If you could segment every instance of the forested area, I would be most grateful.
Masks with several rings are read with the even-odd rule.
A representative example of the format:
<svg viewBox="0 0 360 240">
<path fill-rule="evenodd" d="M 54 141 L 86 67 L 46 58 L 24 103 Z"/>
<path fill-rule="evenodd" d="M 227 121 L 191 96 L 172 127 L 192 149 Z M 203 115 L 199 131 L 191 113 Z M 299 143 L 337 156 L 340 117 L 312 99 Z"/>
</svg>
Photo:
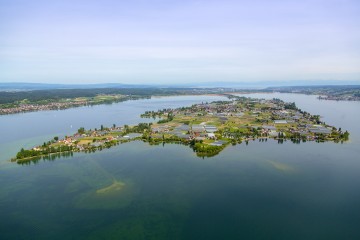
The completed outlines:
<svg viewBox="0 0 360 240">
<path fill-rule="evenodd" d="M 4 104 L 13 103 L 26 99 L 31 102 L 34 102 L 46 100 L 51 100 L 56 101 L 56 100 L 72 98 L 83 97 L 94 97 L 102 94 L 106 95 L 113 94 L 132 95 L 141 96 L 165 95 L 180 94 L 191 94 L 192 92 L 197 90 L 186 88 L 97 88 L 95 89 L 62 89 L 40 90 L 27 91 L 7 92 L 1 92 L 0 97 L 0 104 Z"/>
</svg>

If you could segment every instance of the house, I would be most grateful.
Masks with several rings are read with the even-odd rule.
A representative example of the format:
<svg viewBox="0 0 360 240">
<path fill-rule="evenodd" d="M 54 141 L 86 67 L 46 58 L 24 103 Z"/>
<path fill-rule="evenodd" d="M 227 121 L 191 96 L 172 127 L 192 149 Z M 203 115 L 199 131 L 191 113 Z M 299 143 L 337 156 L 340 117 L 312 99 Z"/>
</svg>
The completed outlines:
<svg viewBox="0 0 360 240">
<path fill-rule="evenodd" d="M 309 131 L 313 133 L 329 134 L 331 134 L 332 130 L 325 127 L 319 126 L 321 127 L 315 127 L 309 128 Z"/>
<path fill-rule="evenodd" d="M 211 139 L 215 139 L 216 138 L 214 133 L 207 133 L 207 137 Z"/>
<path fill-rule="evenodd" d="M 167 125 L 163 126 L 161 126 L 155 127 L 151 129 L 152 131 L 152 133 L 161 133 L 170 131 L 168 129 L 169 126 Z"/>
<path fill-rule="evenodd" d="M 277 124 L 287 124 L 287 120 L 274 120 L 274 123 Z"/>
<path fill-rule="evenodd" d="M 275 128 L 277 127 L 268 125 L 264 125 L 261 127 L 265 130 L 270 131 L 274 131 L 277 129 Z"/>
<path fill-rule="evenodd" d="M 152 133 L 156 133 L 160 132 L 160 129 L 156 127 L 157 128 L 153 128 L 151 129 Z"/>
<path fill-rule="evenodd" d="M 204 137 L 198 136 L 200 137 L 196 137 L 195 140 L 200 141 L 207 139 Z"/>
<path fill-rule="evenodd" d="M 126 140 L 133 139 L 139 137 L 143 136 L 141 135 L 143 134 L 135 133 L 130 133 L 130 134 L 122 136 L 122 137 L 119 138 L 122 140 Z"/>
<path fill-rule="evenodd" d="M 269 134 L 270 137 L 277 137 L 278 136 L 278 132 L 274 131 L 270 131 Z"/>
<path fill-rule="evenodd" d="M 220 141 L 216 141 L 210 144 L 210 145 L 215 146 L 221 146 L 227 143 L 224 141 L 218 140 Z"/>
<path fill-rule="evenodd" d="M 202 125 L 192 125 L 192 131 L 195 133 L 200 133 L 204 131 L 204 126 Z"/>
<path fill-rule="evenodd" d="M 229 119 L 225 117 L 219 117 L 220 121 L 223 123 Z"/>
<path fill-rule="evenodd" d="M 205 131 L 208 133 L 212 133 L 217 131 L 218 130 L 216 126 L 212 125 L 205 125 Z"/>
<path fill-rule="evenodd" d="M 180 131 L 189 131 L 190 130 L 190 126 L 185 124 L 175 127 L 175 130 Z"/>
<path fill-rule="evenodd" d="M 187 134 L 182 134 L 180 133 L 176 135 L 178 137 L 182 139 L 186 139 L 187 140 L 191 139 L 191 135 Z"/>
<path fill-rule="evenodd" d="M 91 146 L 97 147 L 101 146 L 101 143 L 97 142 L 93 143 L 92 142 Z"/>
</svg>

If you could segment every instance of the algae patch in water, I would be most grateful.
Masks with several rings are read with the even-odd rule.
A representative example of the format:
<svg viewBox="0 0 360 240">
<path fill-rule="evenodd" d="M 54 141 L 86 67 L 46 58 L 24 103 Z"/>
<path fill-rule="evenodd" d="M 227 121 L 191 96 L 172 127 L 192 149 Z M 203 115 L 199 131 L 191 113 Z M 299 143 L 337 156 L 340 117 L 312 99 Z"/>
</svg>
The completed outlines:
<svg viewBox="0 0 360 240">
<path fill-rule="evenodd" d="M 116 191 L 120 191 L 125 187 L 125 183 L 118 181 L 114 180 L 114 182 L 109 186 L 96 190 L 96 193 L 99 194 L 107 194 L 111 193 L 110 194 Z"/>
<path fill-rule="evenodd" d="M 75 199 L 75 203 L 74 204 L 76 208 L 87 209 L 118 209 L 123 208 L 127 206 L 131 203 L 134 198 L 136 191 L 132 182 L 125 182 L 113 180 L 112 184 L 99 189 L 92 189 L 83 193 L 79 194 Z"/>
<path fill-rule="evenodd" d="M 280 171 L 283 172 L 293 172 L 295 169 L 287 164 L 282 163 L 274 161 L 268 160 L 267 162 L 271 164 L 275 169 Z"/>
</svg>

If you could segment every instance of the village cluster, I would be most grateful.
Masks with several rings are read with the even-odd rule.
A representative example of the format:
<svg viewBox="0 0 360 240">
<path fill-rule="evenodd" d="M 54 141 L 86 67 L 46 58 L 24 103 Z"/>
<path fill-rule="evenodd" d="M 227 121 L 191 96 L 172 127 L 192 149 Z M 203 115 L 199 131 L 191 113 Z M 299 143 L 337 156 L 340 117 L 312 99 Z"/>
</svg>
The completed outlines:
<svg viewBox="0 0 360 240">
<path fill-rule="evenodd" d="M 106 103 L 110 103 L 122 101 L 129 99 L 140 98 L 136 96 L 123 95 L 109 94 L 104 95 L 98 95 L 94 97 L 69 98 L 56 99 L 43 101 L 38 101 L 32 102 L 25 99 L 22 101 L 9 104 L 0 104 L 0 115 L 20 113 L 27 112 L 37 111 L 60 110 L 76 107 L 84 106 L 89 105 L 93 105 Z"/>
<path fill-rule="evenodd" d="M 165 118 L 170 115 L 173 119 L 174 125 L 166 124 L 155 125 L 153 129 L 153 133 L 168 133 L 173 134 L 181 138 L 198 140 L 213 139 L 213 140 L 226 138 L 233 139 L 250 140 L 256 138 L 294 138 L 304 140 L 340 140 L 348 136 L 348 133 L 327 125 L 320 120 L 320 116 L 316 115 L 312 115 L 297 108 L 294 103 L 286 103 L 278 99 L 264 100 L 242 98 L 231 101 L 207 103 L 197 104 L 187 108 L 169 109 L 165 109 L 154 112 L 146 112 L 142 117 L 156 117 Z M 184 122 L 189 124 L 175 125 L 180 122 Z"/>
<path fill-rule="evenodd" d="M 82 106 L 87 104 L 89 102 L 85 101 L 71 101 L 67 102 L 53 102 L 45 104 L 20 104 L 19 106 L 8 108 L 0 108 L 0 115 L 11 114 L 25 112 L 37 111 L 56 110 L 64 109 L 72 107 Z"/>
<path fill-rule="evenodd" d="M 321 95 L 317 98 L 321 100 L 326 100 L 343 101 L 360 101 L 360 97 L 359 93 L 356 95 L 339 95 L 341 96 L 333 95 Z"/>
</svg>

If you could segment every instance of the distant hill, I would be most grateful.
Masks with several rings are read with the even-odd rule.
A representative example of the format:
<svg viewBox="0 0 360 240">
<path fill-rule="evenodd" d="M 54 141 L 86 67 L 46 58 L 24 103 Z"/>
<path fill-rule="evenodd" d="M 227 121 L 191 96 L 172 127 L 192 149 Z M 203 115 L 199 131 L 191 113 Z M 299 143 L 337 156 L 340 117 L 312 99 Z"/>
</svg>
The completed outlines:
<svg viewBox="0 0 360 240">
<path fill-rule="evenodd" d="M 283 87 L 306 86 L 321 86 L 354 85 L 360 85 L 360 81 L 302 81 L 273 81 L 241 82 L 226 82 L 222 81 L 214 82 L 205 82 L 183 83 L 157 84 L 153 83 L 149 84 L 133 84 L 111 83 L 87 84 L 58 84 L 36 83 L 10 83 L 12 82 L 4 83 L 0 83 L 0 91 L 19 91 L 40 90 L 63 89 L 90 89 L 113 88 L 133 88 L 131 89 L 140 88 L 226 88 L 249 89 L 263 89 L 271 87 Z"/>
<path fill-rule="evenodd" d="M 148 88 L 153 86 L 147 85 L 125 84 L 115 83 L 93 84 L 57 84 L 35 83 L 0 83 L 0 91 L 14 91 L 39 90 L 60 89 L 89 89 L 110 88 Z"/>
</svg>

